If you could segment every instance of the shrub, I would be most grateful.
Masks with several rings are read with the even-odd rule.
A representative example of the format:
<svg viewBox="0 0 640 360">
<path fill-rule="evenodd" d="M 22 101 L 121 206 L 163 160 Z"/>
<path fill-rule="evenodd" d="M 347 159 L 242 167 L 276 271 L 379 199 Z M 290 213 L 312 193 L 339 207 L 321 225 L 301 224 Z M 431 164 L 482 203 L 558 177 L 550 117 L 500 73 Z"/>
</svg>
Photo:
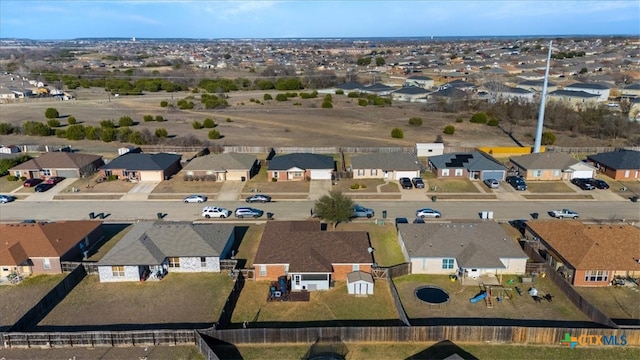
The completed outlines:
<svg viewBox="0 0 640 360">
<path fill-rule="evenodd" d="M 159 138 L 164 138 L 168 137 L 168 132 L 166 129 L 162 128 L 157 128 L 155 131 L 155 136 Z"/>
<path fill-rule="evenodd" d="M 66 130 L 65 133 L 65 137 L 70 140 L 81 140 L 86 138 L 87 136 L 87 132 L 84 126 L 76 124 L 77 125 L 69 125 Z M 96 140 L 97 138 L 98 137 L 90 139 L 91 140 Z"/>
<path fill-rule="evenodd" d="M 48 136 L 52 135 L 52 129 L 46 124 L 38 122 L 28 121 L 23 124 L 24 134 L 32 136 L 36 135 L 39 136 Z"/>
<path fill-rule="evenodd" d="M 232 119 L 228 117 L 227 119 L 226 117 L 226 122 L 230 123 L 230 122 L 234 121 Z"/>
<path fill-rule="evenodd" d="M 164 108 L 168 106 L 168 101 L 164 100 L 160 102 L 160 106 Z"/>
<path fill-rule="evenodd" d="M 203 128 L 203 125 L 201 123 L 197 121 L 193 121 L 192 124 L 193 129 L 199 129 Z"/>
<path fill-rule="evenodd" d="M 360 185 L 357 183 L 350 185 L 350 189 L 355 190 L 356 190 L 360 188 Z"/>
<path fill-rule="evenodd" d="M 116 175 L 111 174 L 113 175 L 108 175 L 107 180 L 108 181 L 114 181 L 118 179 L 118 176 Z"/>
<path fill-rule="evenodd" d="M 499 124 L 499 120 L 496 118 L 491 118 L 487 123 L 488 126 L 498 126 Z"/>
<path fill-rule="evenodd" d="M 399 128 L 393 128 L 391 132 L 391 136 L 392 138 L 401 139 L 404 137 L 403 131 Z"/>
<path fill-rule="evenodd" d="M 273 177 L 272 177 L 271 181 L 273 182 L 277 182 L 279 180 L 277 178 Z"/>
<path fill-rule="evenodd" d="M 473 123 L 486 124 L 488 120 L 488 118 L 487 114 L 482 112 L 478 112 L 471 117 L 470 122 Z"/>
<path fill-rule="evenodd" d="M 329 102 L 333 101 L 332 100 L 332 95 L 330 94 L 326 94 L 324 98 L 324 101 Z"/>
<path fill-rule="evenodd" d="M 366 184 L 360 184 L 360 188 L 365 189 L 367 188 Z"/>
<path fill-rule="evenodd" d="M 7 181 L 11 181 L 13 182 L 18 181 L 19 178 L 18 177 L 13 175 L 9 175 L 8 177 L 7 175 Z"/>
<path fill-rule="evenodd" d="M 101 132 L 100 137 L 103 142 L 111 142 L 117 139 L 117 132 L 115 128 L 103 128 Z"/>
<path fill-rule="evenodd" d="M 63 129 L 55 129 L 55 133 L 56 137 L 61 138 L 65 138 L 66 136 L 66 131 Z"/>
<path fill-rule="evenodd" d="M 445 125 L 443 132 L 448 135 L 453 135 L 455 132 L 455 127 L 452 125 L 447 125 L 446 127 Z"/>
<path fill-rule="evenodd" d="M 214 130 L 210 130 L 208 134 L 208 138 L 213 140 L 222 138 L 221 137 L 221 135 L 217 130 L 213 129 Z"/>
<path fill-rule="evenodd" d="M 53 108 L 50 107 L 45 110 L 45 117 L 48 119 L 54 119 L 59 117 L 59 113 L 57 109 Z"/>
<path fill-rule="evenodd" d="M 331 102 L 325 100 L 322 104 L 322 108 L 332 108 L 333 106 Z"/>
<path fill-rule="evenodd" d="M 164 116 L 158 115 L 155 117 L 155 121 L 158 122 L 163 122 L 166 120 L 162 117 Z"/>
<path fill-rule="evenodd" d="M 28 179 L 24 176 L 21 176 L 20 179 L 20 181 L 24 182 L 25 181 Z"/>
<path fill-rule="evenodd" d="M 284 94 L 281 93 L 276 95 L 276 100 L 279 101 L 287 101 L 288 99 L 288 97 Z"/>
<path fill-rule="evenodd" d="M 75 117 L 71 116 L 67 119 L 69 125 L 73 125 L 77 123 L 77 121 Z"/>
<path fill-rule="evenodd" d="M 344 90 L 340 89 L 339 89 L 335 91 L 335 94 L 338 95 L 344 95 Z"/>
<path fill-rule="evenodd" d="M 348 98 L 357 98 L 359 97 L 359 93 L 357 92 L 349 92 L 347 95 Z"/>
<path fill-rule="evenodd" d="M 413 117 L 409 119 L 409 124 L 412 125 L 416 126 L 420 126 L 424 123 L 423 122 L 422 118 L 418 117 Z"/>
<path fill-rule="evenodd" d="M 555 143 L 556 139 L 556 138 L 555 134 L 549 131 L 546 131 L 542 133 L 541 144 L 544 145 L 552 145 Z"/>
<path fill-rule="evenodd" d="M 214 128 L 216 126 L 214 120 L 210 118 L 206 118 L 203 122 L 202 124 L 204 128 Z"/>
<path fill-rule="evenodd" d="M 52 128 L 56 127 L 60 127 L 60 121 L 56 119 L 51 119 L 47 120 L 47 125 Z"/>
<path fill-rule="evenodd" d="M 16 132 L 17 129 L 10 123 L 0 123 L 0 135 L 7 135 Z"/>
<path fill-rule="evenodd" d="M 368 104 L 368 100 L 366 99 L 358 99 L 358 105 L 361 106 L 367 106 Z"/>
<path fill-rule="evenodd" d="M 263 97 L 263 100 L 268 101 L 266 100 L 271 100 L 273 99 L 271 95 L 267 93 L 265 93 Z"/>
<path fill-rule="evenodd" d="M 128 116 L 124 116 L 119 119 L 119 125 L 120 127 L 124 127 L 133 126 L 134 124 L 134 122 L 132 118 Z"/>
<path fill-rule="evenodd" d="M 114 124 L 113 120 L 101 120 L 99 124 L 100 124 L 101 128 L 115 128 L 115 122 Z"/>
<path fill-rule="evenodd" d="M 154 121 L 154 119 L 152 115 L 145 115 L 144 114 L 143 121 L 148 122 Z"/>
<path fill-rule="evenodd" d="M 457 117 L 459 118 L 456 118 L 456 122 L 459 123 L 461 123 L 465 120 L 461 117 Z"/>
</svg>

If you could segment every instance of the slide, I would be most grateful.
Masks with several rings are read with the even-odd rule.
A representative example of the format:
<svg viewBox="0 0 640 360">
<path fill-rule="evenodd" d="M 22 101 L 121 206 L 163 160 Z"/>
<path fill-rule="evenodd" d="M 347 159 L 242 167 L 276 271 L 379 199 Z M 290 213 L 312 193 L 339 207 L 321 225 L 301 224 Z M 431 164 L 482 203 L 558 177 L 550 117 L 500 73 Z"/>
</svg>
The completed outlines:
<svg viewBox="0 0 640 360">
<path fill-rule="evenodd" d="M 486 292 L 483 292 L 470 299 L 470 303 L 475 303 L 486 298 L 487 294 Z"/>
</svg>

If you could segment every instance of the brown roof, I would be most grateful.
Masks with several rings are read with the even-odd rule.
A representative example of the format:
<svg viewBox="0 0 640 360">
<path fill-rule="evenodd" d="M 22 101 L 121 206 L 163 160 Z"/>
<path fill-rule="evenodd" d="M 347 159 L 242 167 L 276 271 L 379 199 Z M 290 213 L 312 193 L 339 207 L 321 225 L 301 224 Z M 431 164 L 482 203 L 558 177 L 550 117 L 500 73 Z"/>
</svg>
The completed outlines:
<svg viewBox="0 0 640 360">
<path fill-rule="evenodd" d="M 577 220 L 546 221 L 530 221 L 526 224 L 546 245 L 561 256 L 575 269 L 588 270 L 597 270 L 640 271 L 640 264 L 637 260 L 640 256 L 640 229 L 626 224 L 584 224 Z"/>
<path fill-rule="evenodd" d="M 289 264 L 289 271 L 306 272 L 332 272 L 332 264 L 373 264 L 373 259 L 368 250 L 370 244 L 367 232 L 344 231 L 321 231 L 321 224 L 316 221 L 275 221 L 267 223 L 253 264 Z"/>
<path fill-rule="evenodd" d="M 0 264 L 9 266 L 22 264 L 26 259 L 34 257 L 46 257 L 53 258 L 62 256 L 81 241 L 89 234 L 102 225 L 102 222 L 83 220 L 81 221 L 65 221 L 46 223 L 40 223 L 0 224 Z"/>
<path fill-rule="evenodd" d="M 32 170 L 37 169 L 37 170 L 54 168 L 61 169 L 80 169 L 102 158 L 101 156 L 90 154 L 63 152 L 47 152 L 34 159 L 29 160 L 10 169 L 11 170 Z"/>
</svg>

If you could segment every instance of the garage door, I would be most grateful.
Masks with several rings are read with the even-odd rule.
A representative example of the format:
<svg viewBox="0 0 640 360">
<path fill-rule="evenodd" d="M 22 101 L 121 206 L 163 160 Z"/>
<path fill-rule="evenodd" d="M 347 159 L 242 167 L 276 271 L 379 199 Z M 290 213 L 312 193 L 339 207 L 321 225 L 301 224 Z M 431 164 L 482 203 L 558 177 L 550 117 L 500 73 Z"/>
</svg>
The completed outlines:
<svg viewBox="0 0 640 360">
<path fill-rule="evenodd" d="M 161 172 L 157 172 L 143 171 L 141 172 L 140 173 L 140 181 L 161 181 L 163 180 Z"/>
<path fill-rule="evenodd" d="M 332 176 L 332 171 L 327 169 L 321 169 L 319 170 L 311 170 L 310 173 L 311 179 L 316 180 L 331 180 Z"/>
<path fill-rule="evenodd" d="M 584 170 L 582 171 L 574 171 L 572 174 L 572 175 L 571 179 L 576 178 L 592 178 L 593 176 L 593 171 Z"/>
<path fill-rule="evenodd" d="M 412 178 L 420 176 L 418 175 L 420 174 L 416 171 L 396 171 L 395 176 L 396 176 L 395 180 L 398 180 L 403 177 Z"/>
<path fill-rule="evenodd" d="M 57 176 L 68 178 L 78 178 L 78 171 L 76 170 L 69 169 L 65 170 L 57 170 L 56 172 Z"/>
<path fill-rule="evenodd" d="M 482 173 L 482 178 L 481 180 L 491 179 L 504 180 L 505 176 L 505 172 L 503 171 L 485 171 L 483 172 Z"/>
</svg>

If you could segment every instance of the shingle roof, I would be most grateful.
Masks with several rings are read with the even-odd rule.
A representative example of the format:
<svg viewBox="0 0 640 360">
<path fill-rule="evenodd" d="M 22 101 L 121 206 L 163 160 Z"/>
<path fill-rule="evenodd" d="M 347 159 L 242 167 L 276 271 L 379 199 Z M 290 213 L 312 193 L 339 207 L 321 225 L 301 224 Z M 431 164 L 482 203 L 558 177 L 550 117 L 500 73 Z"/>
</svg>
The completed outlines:
<svg viewBox="0 0 640 360">
<path fill-rule="evenodd" d="M 459 98 L 467 96 L 468 95 L 464 91 L 454 87 L 448 87 L 448 88 L 436 91 L 429 94 L 429 96 L 443 97 L 452 98 Z"/>
<path fill-rule="evenodd" d="M 617 151 L 602 153 L 587 156 L 587 159 L 593 161 L 611 169 L 618 170 L 623 170 L 640 169 L 640 151 L 626 150 L 622 149 Z"/>
<path fill-rule="evenodd" d="M 555 152 L 544 152 L 542 153 L 537 153 L 524 155 L 510 158 L 511 161 L 520 167 L 527 170 L 540 169 L 557 169 L 564 170 L 570 166 L 580 162 L 580 161 L 567 154 Z"/>
<path fill-rule="evenodd" d="M 331 156 L 308 153 L 291 153 L 293 154 L 280 155 L 275 157 L 269 161 L 268 170 L 288 170 L 292 168 L 307 169 L 334 169 L 334 160 Z"/>
<path fill-rule="evenodd" d="M 360 84 L 355 82 L 348 82 L 346 83 L 341 84 L 337 86 L 336 87 L 336 88 L 344 90 L 358 90 L 362 88 L 364 86 Z"/>
<path fill-rule="evenodd" d="M 571 88 L 578 89 L 593 89 L 600 90 L 609 89 L 609 87 L 605 85 L 597 83 L 573 83 L 573 84 L 566 86 L 565 85 L 565 89 Z"/>
<path fill-rule="evenodd" d="M 219 171 L 232 170 L 248 170 L 252 168 L 257 159 L 256 154 L 236 153 L 223 153 L 221 154 L 213 154 L 196 158 L 192 160 L 186 165 L 183 168 L 183 170 L 215 170 Z"/>
<path fill-rule="evenodd" d="M 471 222 L 469 223 L 437 223 L 415 224 L 398 224 L 398 229 L 410 257 L 415 258 L 436 258 L 449 257 L 456 258 L 460 266 L 483 268 L 505 268 L 500 259 L 513 258 L 523 259 L 528 257 L 508 234 L 501 224 L 493 222 Z"/>
<path fill-rule="evenodd" d="M 640 271 L 640 264 L 637 260 L 640 256 L 640 229 L 632 225 L 584 224 L 577 220 L 554 221 L 550 220 L 528 221 L 526 226 L 533 231 L 542 241 L 562 257 L 575 269 L 594 270 Z"/>
<path fill-rule="evenodd" d="M 36 257 L 45 257 L 54 258 L 62 256 L 84 239 L 88 235 L 101 226 L 102 222 L 94 221 L 83 220 L 79 221 L 64 221 L 44 223 L 14 224 L 0 224 L 0 265 L 18 265 L 24 262 L 27 258 Z"/>
<path fill-rule="evenodd" d="M 359 281 L 364 281 L 370 283 L 374 283 L 373 278 L 371 274 L 361 271 L 355 271 L 347 274 L 347 283 L 353 283 Z"/>
<path fill-rule="evenodd" d="M 137 170 L 141 171 L 148 170 L 165 170 L 175 163 L 176 161 L 180 161 L 182 155 L 163 153 L 152 154 L 136 153 L 124 153 L 99 169 L 116 169 Z"/>
<path fill-rule="evenodd" d="M 302 272 L 333 272 L 332 264 L 373 264 L 373 259 L 368 250 L 370 244 L 367 232 L 321 231 L 319 221 L 278 221 L 267 223 L 258 249 L 254 259 L 254 264 L 289 264 L 289 271 Z"/>
<path fill-rule="evenodd" d="M 102 158 L 101 156 L 90 154 L 63 152 L 47 152 L 34 159 L 29 160 L 10 169 L 12 170 L 57 169 L 80 169 Z"/>
<path fill-rule="evenodd" d="M 362 88 L 363 90 L 373 92 L 377 92 L 392 91 L 396 89 L 396 88 L 382 84 L 383 83 L 375 83 L 370 85 L 369 85 Z"/>
<path fill-rule="evenodd" d="M 543 86 L 544 84 L 544 80 L 526 80 L 519 83 L 517 84 L 520 86 Z M 552 82 L 548 82 L 547 85 L 549 87 L 553 87 L 558 85 Z"/>
<path fill-rule="evenodd" d="M 469 153 L 452 153 L 429 157 L 429 162 L 438 169 L 443 169 L 448 168 L 452 169 L 457 168 L 462 168 L 471 171 L 500 170 L 506 171 L 505 166 L 490 158 L 489 155 L 484 155 L 480 151 L 476 151 Z"/>
<path fill-rule="evenodd" d="M 421 170 L 416 157 L 412 154 L 396 152 L 398 153 L 374 153 L 351 157 L 351 164 L 353 169 L 371 169 L 394 170 Z"/>
<path fill-rule="evenodd" d="M 419 87 L 415 86 L 407 86 L 392 92 L 395 94 L 399 94 L 418 95 L 425 95 L 430 92 L 429 91 Z"/>
<path fill-rule="evenodd" d="M 121 240 L 99 261 L 98 265 L 158 265 L 167 257 L 213 257 L 220 256 L 232 234 L 234 230 L 234 226 L 230 224 L 195 224 L 184 221 L 177 222 L 157 221 L 144 221 L 135 224 Z"/>
<path fill-rule="evenodd" d="M 424 81 L 428 81 L 433 80 L 433 79 L 427 76 L 411 76 L 406 79 L 408 80 L 413 80 Z"/>
<path fill-rule="evenodd" d="M 549 93 L 550 96 L 559 96 L 583 98 L 590 98 L 599 97 L 599 95 L 585 92 L 583 91 L 561 90 L 556 90 L 554 91 Z"/>
</svg>

